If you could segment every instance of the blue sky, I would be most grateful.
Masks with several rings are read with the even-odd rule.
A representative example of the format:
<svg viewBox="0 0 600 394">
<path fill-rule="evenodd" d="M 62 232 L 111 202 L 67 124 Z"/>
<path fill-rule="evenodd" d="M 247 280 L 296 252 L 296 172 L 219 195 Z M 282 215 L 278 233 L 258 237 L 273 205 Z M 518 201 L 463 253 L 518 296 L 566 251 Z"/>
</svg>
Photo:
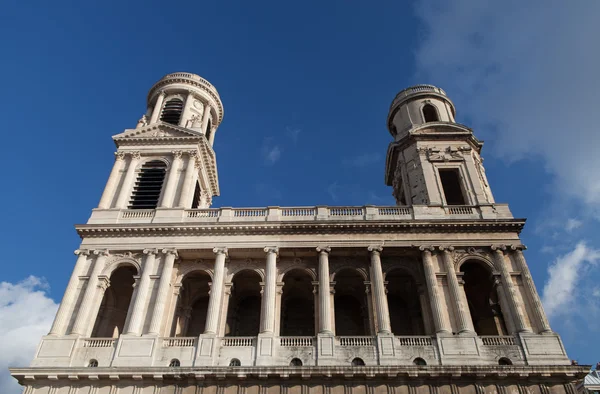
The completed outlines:
<svg viewBox="0 0 600 394">
<path fill-rule="evenodd" d="M 391 189 L 383 185 L 385 152 L 391 138 L 386 129 L 386 114 L 396 92 L 415 83 L 433 83 L 445 89 L 456 104 L 458 121 L 474 128 L 477 136 L 487 142 L 483 152 L 487 174 L 497 201 L 509 203 L 515 216 L 529 218 L 521 239 L 529 246 L 526 256 L 554 327 L 563 337 L 570 357 L 588 364 L 597 363 L 600 309 L 599 238 L 600 160 L 595 107 L 600 95 L 599 52 L 594 50 L 600 29 L 594 18 L 600 10 L 600 1 L 533 1 L 524 6 L 513 0 L 492 5 L 475 0 L 404 2 L 383 0 L 369 3 L 356 1 L 319 1 L 125 2 L 6 2 L 0 15 L 2 95 L 4 171 L 0 204 L 5 230 L 2 239 L 4 261 L 0 289 L 0 325 L 12 328 L 0 338 L 0 345 L 9 346 L 26 328 L 35 327 L 42 333 L 53 315 L 52 303 L 34 316 L 19 311 L 30 310 L 28 302 L 59 302 L 73 265 L 79 241 L 72 224 L 85 222 L 100 196 L 112 164 L 114 148 L 111 136 L 133 127 L 145 110 L 145 95 L 152 84 L 167 72 L 186 71 L 202 75 L 218 88 L 225 107 L 225 118 L 215 138 L 222 195 L 214 200 L 215 206 L 330 205 L 393 204 Z M 4 355 L 0 365 L 26 363 L 32 355 L 22 351 Z M 36 333 L 29 348 L 34 348 L 41 334 Z"/>
</svg>

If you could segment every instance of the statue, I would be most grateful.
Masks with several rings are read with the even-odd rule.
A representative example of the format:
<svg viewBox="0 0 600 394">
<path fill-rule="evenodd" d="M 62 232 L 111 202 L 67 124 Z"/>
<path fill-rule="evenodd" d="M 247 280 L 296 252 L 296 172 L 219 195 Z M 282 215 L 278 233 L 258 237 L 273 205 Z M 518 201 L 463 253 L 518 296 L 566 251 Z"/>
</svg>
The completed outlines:
<svg viewBox="0 0 600 394">
<path fill-rule="evenodd" d="M 138 121 L 136 128 L 140 128 L 148 125 L 148 120 L 146 115 L 144 114 Z"/>
</svg>

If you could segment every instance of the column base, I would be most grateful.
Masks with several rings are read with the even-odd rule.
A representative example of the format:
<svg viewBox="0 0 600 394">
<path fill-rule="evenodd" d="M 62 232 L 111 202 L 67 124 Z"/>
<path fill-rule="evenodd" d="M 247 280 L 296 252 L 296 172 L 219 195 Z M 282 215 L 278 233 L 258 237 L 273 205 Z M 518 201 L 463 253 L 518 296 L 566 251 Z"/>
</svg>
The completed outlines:
<svg viewBox="0 0 600 394">
<path fill-rule="evenodd" d="M 275 342 L 276 338 L 275 338 L 273 333 L 263 333 L 258 335 L 256 353 L 256 357 L 255 366 L 264 366 L 273 365 L 275 354 L 276 345 Z"/>
<path fill-rule="evenodd" d="M 317 365 L 338 365 L 335 361 L 335 337 L 333 333 L 318 333 L 317 338 L 316 348 L 317 354 L 316 361 Z"/>
<path fill-rule="evenodd" d="M 395 336 L 390 333 L 378 333 L 376 338 L 377 340 L 377 349 L 379 361 L 379 365 L 397 365 L 398 361 L 396 357 L 395 340 Z"/>
<path fill-rule="evenodd" d="M 198 339 L 198 343 L 197 347 L 196 356 L 194 364 L 196 366 L 210 366 L 217 365 L 215 361 L 218 355 L 217 352 L 218 348 L 219 340 L 215 334 L 201 334 Z"/>
</svg>

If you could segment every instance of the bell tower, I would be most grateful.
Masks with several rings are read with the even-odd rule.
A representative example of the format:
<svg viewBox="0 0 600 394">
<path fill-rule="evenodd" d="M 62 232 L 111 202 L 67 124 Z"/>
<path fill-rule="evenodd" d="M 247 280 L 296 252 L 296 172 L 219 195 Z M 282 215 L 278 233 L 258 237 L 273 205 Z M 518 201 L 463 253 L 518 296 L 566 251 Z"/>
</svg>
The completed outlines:
<svg viewBox="0 0 600 394">
<path fill-rule="evenodd" d="M 455 122 L 455 107 L 443 90 L 431 85 L 417 85 L 403 90 L 397 94 L 391 105 L 387 122 L 388 129 L 394 139 L 387 149 L 385 184 L 393 187 L 393 194 L 398 205 L 409 206 L 440 206 L 444 207 L 461 206 L 494 206 L 494 201 L 484 170 L 480 153 L 483 143 L 476 138 L 470 128 Z"/>
<path fill-rule="evenodd" d="M 209 208 L 213 197 L 219 195 L 219 188 L 215 153 L 213 147 L 216 132 L 223 118 L 223 106 L 218 93 L 214 86 L 196 74 L 184 73 L 173 73 L 165 76 L 152 86 L 147 96 L 147 110 L 135 127 L 113 137 L 117 149 L 115 162 L 99 204 L 92 215 L 91 222 L 100 210 L 135 210 L 168 208 Z"/>
</svg>

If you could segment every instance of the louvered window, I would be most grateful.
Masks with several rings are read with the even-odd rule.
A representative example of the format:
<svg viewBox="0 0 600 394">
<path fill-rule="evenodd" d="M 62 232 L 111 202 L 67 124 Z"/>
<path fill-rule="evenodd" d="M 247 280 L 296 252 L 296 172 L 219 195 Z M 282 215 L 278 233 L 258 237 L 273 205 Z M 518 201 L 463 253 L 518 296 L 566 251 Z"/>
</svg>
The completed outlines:
<svg viewBox="0 0 600 394">
<path fill-rule="evenodd" d="M 130 209 L 153 209 L 157 207 L 161 192 L 165 176 L 166 168 L 166 163 L 156 160 L 145 163 L 142 167 L 138 175 L 133 191 L 129 206 Z"/>
<path fill-rule="evenodd" d="M 178 125 L 182 114 L 183 108 L 183 102 L 181 99 L 175 98 L 166 102 L 164 106 L 162 111 L 161 120 L 167 123 Z"/>
</svg>

